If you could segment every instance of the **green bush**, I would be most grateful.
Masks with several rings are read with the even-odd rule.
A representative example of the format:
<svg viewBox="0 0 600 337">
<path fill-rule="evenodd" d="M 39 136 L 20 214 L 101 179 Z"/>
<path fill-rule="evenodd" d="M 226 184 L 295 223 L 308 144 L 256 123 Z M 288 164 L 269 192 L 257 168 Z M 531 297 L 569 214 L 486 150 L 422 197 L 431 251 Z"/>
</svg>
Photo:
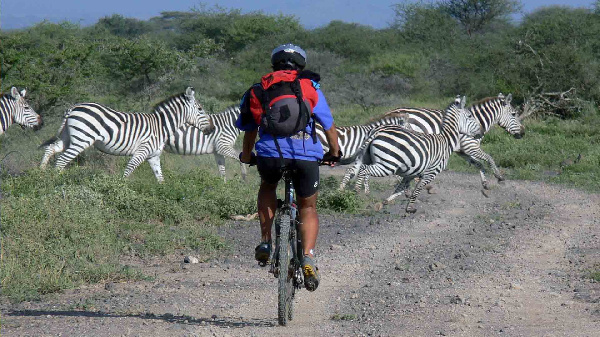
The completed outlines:
<svg viewBox="0 0 600 337">
<path fill-rule="evenodd" d="M 36 298 L 40 295 L 84 283 L 142 277 L 139 273 L 118 263 L 122 254 L 144 256 L 169 254 L 179 249 L 191 249 L 207 254 L 224 246 L 223 241 L 214 235 L 212 227 L 234 214 L 255 213 L 255 199 L 245 197 L 255 193 L 255 189 L 239 182 L 223 183 L 221 179 L 201 170 L 168 176 L 165 184 L 157 184 L 152 176 L 142 176 L 129 180 L 108 175 L 104 172 L 82 167 L 72 167 L 63 172 L 31 170 L 18 177 L 4 177 L 2 184 L 3 197 L 2 201 L 1 230 L 3 258 L 0 276 L 4 295 L 16 300 Z"/>
<path fill-rule="evenodd" d="M 363 200 L 354 192 L 346 190 L 342 191 L 338 191 L 339 182 L 334 176 L 329 176 L 321 180 L 320 185 L 320 190 L 317 205 L 318 209 L 322 210 L 346 213 L 357 213 L 364 205 Z"/>
</svg>

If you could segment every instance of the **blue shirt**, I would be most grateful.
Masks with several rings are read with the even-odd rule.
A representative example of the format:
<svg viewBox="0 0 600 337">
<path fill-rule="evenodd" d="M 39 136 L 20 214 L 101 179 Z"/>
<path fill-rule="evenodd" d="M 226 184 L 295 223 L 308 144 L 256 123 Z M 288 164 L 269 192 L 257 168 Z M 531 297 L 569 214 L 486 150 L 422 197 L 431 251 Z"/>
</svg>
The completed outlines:
<svg viewBox="0 0 600 337">
<path fill-rule="evenodd" d="M 284 158 L 314 161 L 322 159 L 323 155 L 323 148 L 317 137 L 312 137 L 313 120 L 321 124 L 324 130 L 330 129 L 333 124 L 333 117 L 324 95 L 320 89 L 317 89 L 318 99 L 317 104 L 313 110 L 313 115 L 306 128 L 304 133 L 300 132 L 292 137 L 277 137 L 277 141 L 279 145 Z M 255 143 L 255 148 L 258 156 L 265 157 L 274 157 L 279 158 L 279 153 L 272 136 L 263 132 L 259 128 L 259 140 Z M 242 126 L 242 119 L 240 114 L 236 122 L 236 127 L 243 131 L 250 131 L 255 130 L 259 127 L 253 120 Z M 243 107 L 246 97 L 243 97 L 241 104 Z"/>
</svg>

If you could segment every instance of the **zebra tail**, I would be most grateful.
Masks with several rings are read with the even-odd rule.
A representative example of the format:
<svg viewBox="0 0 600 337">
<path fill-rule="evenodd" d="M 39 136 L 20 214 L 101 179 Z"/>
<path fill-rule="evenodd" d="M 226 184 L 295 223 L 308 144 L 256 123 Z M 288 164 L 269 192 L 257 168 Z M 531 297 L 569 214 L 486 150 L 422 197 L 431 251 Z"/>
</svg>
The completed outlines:
<svg viewBox="0 0 600 337">
<path fill-rule="evenodd" d="M 44 148 L 53 143 L 57 140 L 59 139 L 57 138 L 59 137 L 55 136 L 46 141 L 40 145 L 39 145 L 38 149 L 40 149 Z"/>
<path fill-rule="evenodd" d="M 371 133 L 363 143 L 359 149 L 358 150 L 355 158 L 358 160 L 360 158 L 364 158 L 365 153 L 367 150 L 371 142 L 377 137 L 379 133 L 378 131 L 386 127 L 387 126 L 381 126 L 371 131 Z"/>
</svg>

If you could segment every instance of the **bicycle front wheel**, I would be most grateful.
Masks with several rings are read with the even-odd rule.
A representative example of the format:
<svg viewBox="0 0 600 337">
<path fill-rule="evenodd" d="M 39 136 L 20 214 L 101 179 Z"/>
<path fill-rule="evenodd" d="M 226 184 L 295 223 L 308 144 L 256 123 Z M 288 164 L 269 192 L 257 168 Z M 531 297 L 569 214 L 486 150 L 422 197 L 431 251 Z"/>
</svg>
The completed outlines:
<svg viewBox="0 0 600 337">
<path fill-rule="evenodd" d="M 292 247 L 290 240 L 290 216 L 289 212 L 285 211 L 280 213 L 277 221 L 280 228 L 280 246 L 278 247 L 279 253 L 279 268 L 278 291 L 278 318 L 279 324 L 283 326 L 287 325 L 288 321 L 292 316 L 293 305 L 292 302 L 294 291 L 293 278 L 294 280 L 294 272 L 290 262 L 293 256 Z"/>
</svg>

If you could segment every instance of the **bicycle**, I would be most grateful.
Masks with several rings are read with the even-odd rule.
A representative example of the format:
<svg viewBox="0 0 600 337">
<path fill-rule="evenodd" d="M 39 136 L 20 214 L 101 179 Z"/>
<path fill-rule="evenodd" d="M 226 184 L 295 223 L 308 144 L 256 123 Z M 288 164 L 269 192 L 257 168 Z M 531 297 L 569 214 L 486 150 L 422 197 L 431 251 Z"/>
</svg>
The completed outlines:
<svg viewBox="0 0 600 337">
<path fill-rule="evenodd" d="M 292 180 L 293 169 L 286 166 L 282 168 L 282 178 L 284 182 L 285 189 L 284 200 L 277 198 L 277 207 L 273 223 L 276 235 L 275 240 L 275 247 L 269 260 L 270 266 L 269 272 L 273 274 L 278 280 L 278 321 L 279 325 L 286 326 L 288 322 L 293 319 L 293 301 L 296 291 L 304 287 L 304 276 L 302 270 L 302 266 L 304 257 L 299 228 L 299 222 L 297 218 L 298 210 L 295 200 L 295 191 Z M 249 166 L 256 165 L 256 157 L 253 156 Z M 330 165 L 322 160 L 321 160 L 318 165 Z M 258 263 L 262 266 L 267 265 Z"/>
<path fill-rule="evenodd" d="M 292 174 L 293 170 L 286 167 L 283 171 L 282 179 L 284 180 L 285 188 L 284 200 L 279 199 L 274 221 L 275 231 L 276 235 L 275 240 L 275 247 L 271 261 L 270 271 L 278 280 L 278 321 L 280 325 L 284 326 L 293 319 L 293 300 L 295 296 L 295 291 L 300 289 L 304 286 L 302 269 L 303 253 L 297 218 L 298 210 L 294 200 L 294 194 L 295 192 L 292 181 Z"/>
</svg>

